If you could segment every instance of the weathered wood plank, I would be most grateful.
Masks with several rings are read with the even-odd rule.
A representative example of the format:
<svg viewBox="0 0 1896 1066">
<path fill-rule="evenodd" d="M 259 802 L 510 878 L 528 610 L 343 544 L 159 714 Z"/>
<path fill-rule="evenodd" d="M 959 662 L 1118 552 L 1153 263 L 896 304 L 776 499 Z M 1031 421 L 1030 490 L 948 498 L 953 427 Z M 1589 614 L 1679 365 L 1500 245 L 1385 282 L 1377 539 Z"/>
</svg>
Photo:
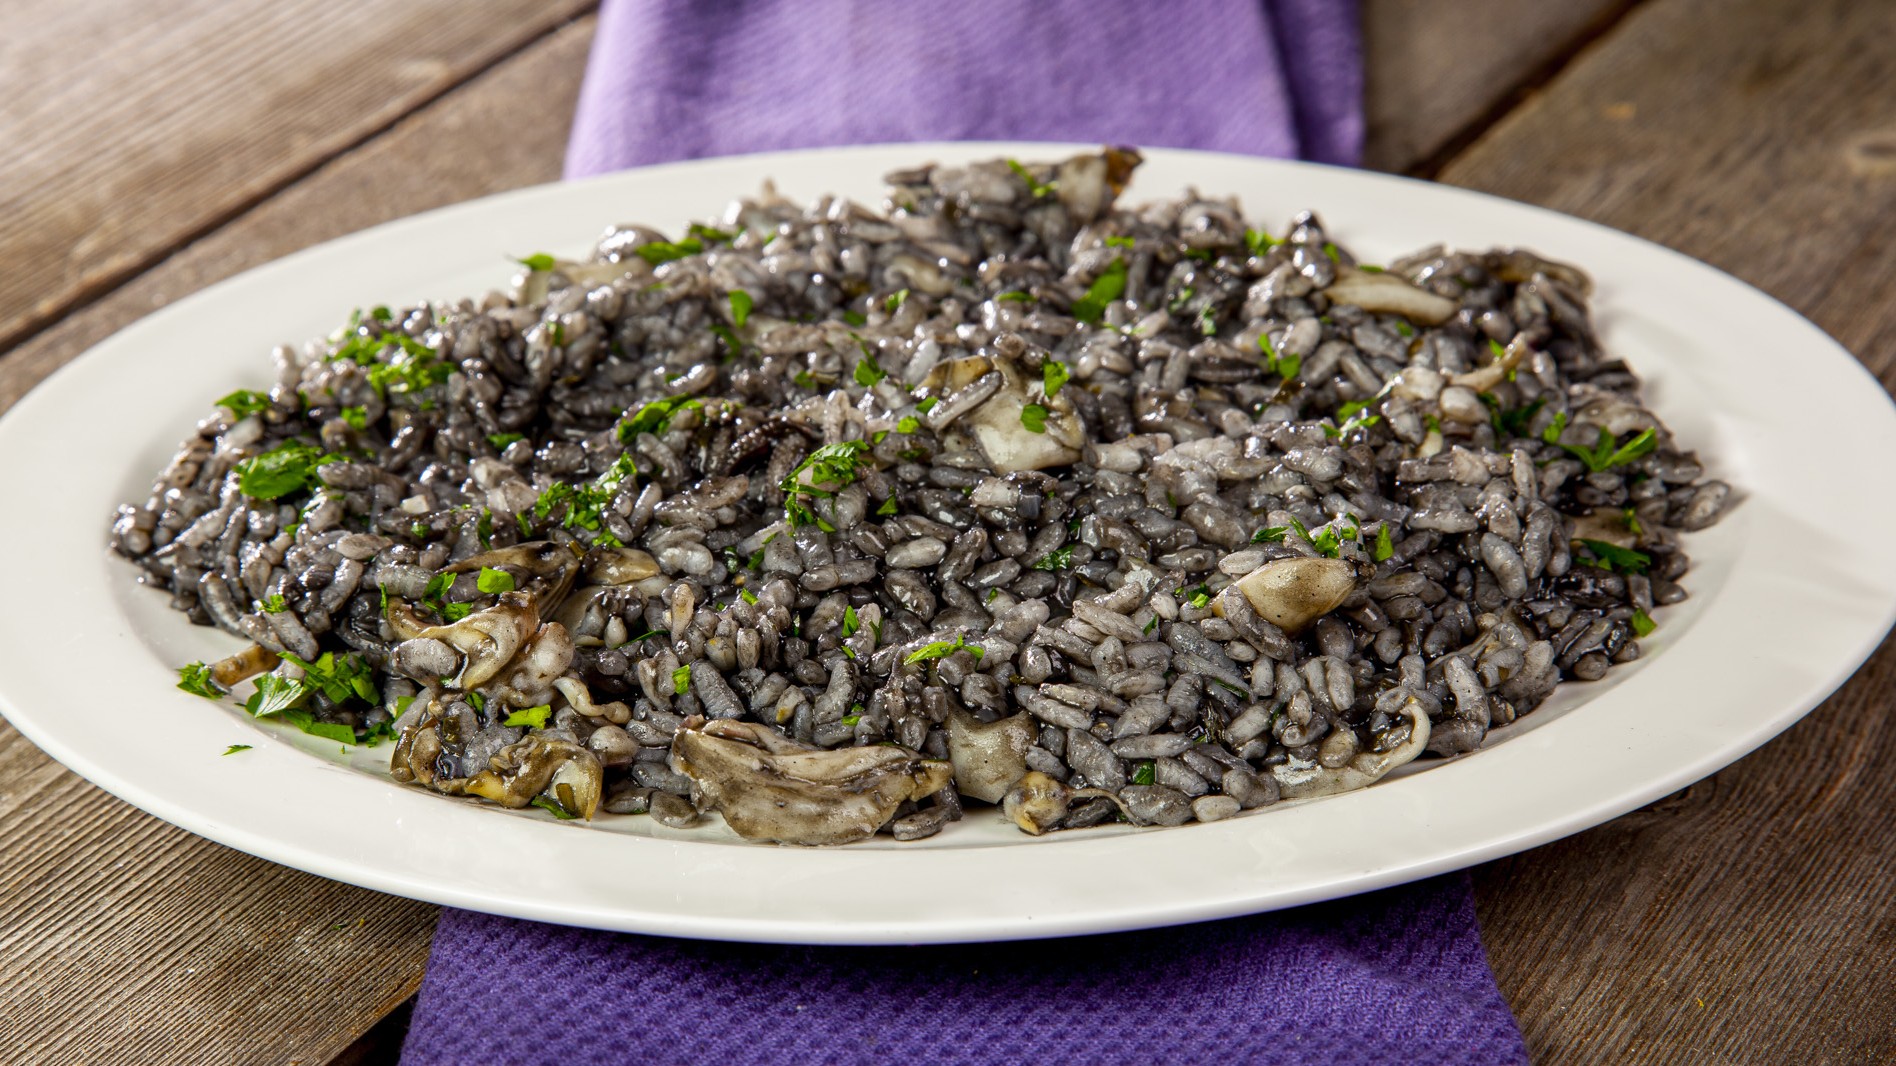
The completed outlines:
<svg viewBox="0 0 1896 1066">
<path fill-rule="evenodd" d="M 233 216 L 334 155 L 593 5 L 592 0 L 509 0 L 478 4 L 417 0 L 394 4 L 359 0 L 169 0 L 140 4 L 21 0 L 11 6 L 0 42 L 0 79 L 8 86 L 0 110 L 0 263 L 0 348 L 153 262 L 189 238 Z"/>
<path fill-rule="evenodd" d="M 1896 1060 L 1896 896 L 1888 889 L 1896 848 L 1888 817 L 1896 807 L 1896 644 L 1887 644 L 1862 672 L 1807 720 L 1731 769 L 1650 808 L 1574 838 L 1483 868 L 1476 878 L 1491 961 L 1540 1062 L 1870 1063 Z M 1752 282 L 1809 316 L 1858 354 L 1888 388 L 1896 369 L 1896 173 L 1871 146 L 1896 137 L 1896 97 L 1866 88 L 1896 86 L 1896 45 L 1886 6 L 1841 0 L 1659 0 L 1637 10 L 1550 85 L 1445 167 L 1443 179 L 1570 212 L 1670 244 Z"/>
<path fill-rule="evenodd" d="M 0 1062 L 326 1062 L 415 992 L 429 945 L 436 908 L 312 877 L 223 848 L 148 817 L 82 782 L 0 722 L 0 923 Z M 0 360 L 0 411 L 55 367 L 164 302 L 309 244 L 438 205 L 557 178 L 572 105 L 593 28 L 584 18 L 492 69 L 77 314 L 69 316 Z"/>
<path fill-rule="evenodd" d="M 1401 173 L 1432 157 L 1470 128 L 1506 105 L 1587 38 L 1616 18 L 1636 0 L 1570 0 L 1560 3 L 1521 3 L 1516 0 L 1364 0 L 1362 7 L 1365 65 L 1366 167 Z"/>
</svg>

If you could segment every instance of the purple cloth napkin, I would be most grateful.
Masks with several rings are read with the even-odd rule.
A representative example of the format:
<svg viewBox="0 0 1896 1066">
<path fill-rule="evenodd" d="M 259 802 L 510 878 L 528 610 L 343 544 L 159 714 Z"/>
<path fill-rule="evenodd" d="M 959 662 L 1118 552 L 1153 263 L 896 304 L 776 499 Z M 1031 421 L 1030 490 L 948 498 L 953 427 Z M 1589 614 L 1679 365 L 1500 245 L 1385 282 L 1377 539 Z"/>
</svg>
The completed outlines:
<svg viewBox="0 0 1896 1066">
<path fill-rule="evenodd" d="M 795 148 L 926 140 L 1043 140 L 1195 148 L 1354 165 L 1361 147 L 1360 62 L 1354 0 L 1197 0 L 1179 5 L 1104 3 L 1093 0 L 978 0 L 902 4 L 826 0 L 693 3 L 688 0 L 607 0 L 580 98 L 565 171 L 569 179 L 670 160 Z"/>
<path fill-rule="evenodd" d="M 1521 1038 L 1493 983 L 1480 943 L 1465 873 L 1293 911 L 1150 931 L 1058 940 L 933 947 L 827 948 L 745 945 L 599 933 L 450 910 L 444 913 L 407 1041 L 405 1066 L 499 1063 L 787 1064 L 980 1064 L 1210 1063 L 1251 1066 L 1458 1066 L 1526 1063 Z"/>
<path fill-rule="evenodd" d="M 406 1066 L 475 1063 L 824 1063 L 1205 1062 L 1367 1064 L 1525 1064 L 1523 1041 L 1487 966 L 1465 874 L 1281 913 L 1153 931 L 1060 940 L 942 947 L 816 948 L 710 943 L 592 932 L 446 909 L 403 1052 Z M 1003 0 L 904 5 L 833 0 L 692 3 L 687 0 L 606 0 L 566 162 L 569 178 L 682 158 L 837 144 L 966 139 L 1023 139 L 1191 147 L 1353 164 L 1363 137 L 1355 4 L 1346 0 L 1202 0 L 1185 6 Z"/>
</svg>

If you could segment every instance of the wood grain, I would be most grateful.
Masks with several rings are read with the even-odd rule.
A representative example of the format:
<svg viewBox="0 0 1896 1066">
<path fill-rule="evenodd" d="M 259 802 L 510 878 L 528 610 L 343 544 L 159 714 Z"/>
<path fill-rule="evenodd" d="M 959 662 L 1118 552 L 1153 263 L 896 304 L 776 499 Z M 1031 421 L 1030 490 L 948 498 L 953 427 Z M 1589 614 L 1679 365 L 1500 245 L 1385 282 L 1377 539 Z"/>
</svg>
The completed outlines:
<svg viewBox="0 0 1896 1066">
<path fill-rule="evenodd" d="M 1896 717 L 1891 714 L 1896 645 L 1886 644 L 1862 672 L 1800 725 L 1734 767 L 1661 803 L 1582 835 L 1480 869 L 1479 909 L 1496 972 L 1541 1063 L 1887 1063 L 1896 1060 L 1896 905 L 1889 878 L 1896 865 Z M 1887 6 L 1840 0 L 1659 0 L 1639 9 L 1546 88 L 1445 168 L 1443 179 L 1584 216 L 1669 244 L 1744 278 L 1812 318 L 1861 357 L 1887 388 L 1896 382 L 1896 171 L 1865 147 L 1896 135 L 1896 43 Z M 1886 466 L 1865 472 L 1888 492 Z M 1786 373 L 1795 374 L 1796 352 L 1785 352 Z"/>
<path fill-rule="evenodd" d="M 1364 166 L 1401 173 L 1427 162 L 1519 97 L 1589 38 L 1620 17 L 1636 0 L 1568 0 L 1558 3 L 1522 3 L 1517 0 L 1364 0 L 1361 7 L 1364 36 L 1366 140 Z"/>
<path fill-rule="evenodd" d="M 8 89 L 0 109 L 0 263 L 0 349 L 150 264 L 184 241 L 217 225 L 593 4 L 590 0 L 496 0 L 470 5 L 447 0 L 245 0 L 160 0 L 136 4 L 14 0 L 0 41 L 0 68 Z"/>
<path fill-rule="evenodd" d="M 0 1061 L 42 1063 L 326 1062 L 415 992 L 429 945 L 436 908 L 306 875 L 210 843 L 144 815 L 74 777 L 0 722 L 0 914 Z M 75 315 L 70 315 L 0 360 L 0 411 L 58 365 L 157 306 L 232 274 L 333 236 L 439 205 L 555 178 L 593 22 L 584 18 L 458 89 Z"/>
</svg>

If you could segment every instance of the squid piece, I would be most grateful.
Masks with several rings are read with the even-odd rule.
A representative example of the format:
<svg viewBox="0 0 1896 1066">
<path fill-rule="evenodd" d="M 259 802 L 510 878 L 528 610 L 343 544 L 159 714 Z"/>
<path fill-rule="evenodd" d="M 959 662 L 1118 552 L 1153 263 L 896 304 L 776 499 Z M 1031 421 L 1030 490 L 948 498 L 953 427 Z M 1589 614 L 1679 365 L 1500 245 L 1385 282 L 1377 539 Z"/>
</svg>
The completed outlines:
<svg viewBox="0 0 1896 1066">
<path fill-rule="evenodd" d="M 1384 272 L 1368 272 L 1346 267 L 1337 269 L 1335 281 L 1323 291 L 1332 303 L 1358 306 L 1367 311 L 1400 315 L 1418 325 L 1429 326 L 1441 325 L 1459 311 L 1458 302 L 1419 288 L 1397 275 Z"/>
<path fill-rule="evenodd" d="M 582 565 L 583 574 L 592 585 L 603 586 L 631 585 L 661 573 L 660 568 L 652 555 L 641 549 L 622 547 L 595 547 L 587 552 Z"/>
<path fill-rule="evenodd" d="M 749 840 L 805 845 L 843 844 L 866 839 L 888 822 L 902 802 L 926 798 L 947 786 L 953 777 L 951 765 L 898 746 L 879 745 L 826 750 L 802 745 L 758 724 L 732 720 L 707 721 L 694 715 L 673 736 L 671 767 L 690 778 L 699 808 L 719 811 L 734 831 Z"/>
<path fill-rule="evenodd" d="M 1014 360 L 1000 356 L 977 355 L 945 361 L 932 368 L 921 383 L 930 395 L 947 397 L 993 373 L 1000 374 L 1000 386 L 943 429 L 945 443 L 971 444 L 986 456 L 992 469 L 999 474 L 1069 465 L 1079 460 L 1086 440 L 1083 423 L 1063 390 L 1048 399 L 1038 378 L 1029 376 Z M 948 397 L 942 404 L 943 411 L 953 411 L 954 400 Z M 1039 409 L 1037 414 L 1028 413 L 1029 405 Z"/>
<path fill-rule="evenodd" d="M 1026 711 L 985 724 L 957 707 L 951 711 L 945 724 L 955 786 L 960 796 L 998 804 L 1027 772 L 1026 754 L 1037 738 L 1038 726 Z"/>
<path fill-rule="evenodd" d="M 397 782 L 417 784 L 443 794 L 475 796 L 508 808 L 522 808 L 542 795 L 573 816 L 590 820 L 597 810 L 603 787 L 603 768 L 596 754 L 570 741 L 536 735 L 523 738 L 491 756 L 488 768 L 465 778 L 441 777 L 437 770 L 447 745 L 440 732 L 444 720 L 437 701 L 403 729 L 391 759 L 390 774 Z"/>
<path fill-rule="evenodd" d="M 533 595 L 536 608 L 543 615 L 552 615 L 568 595 L 581 568 L 581 559 L 572 549 L 550 541 L 536 541 L 476 554 L 442 568 L 440 573 L 451 574 L 477 572 L 484 568 L 502 569 L 514 574 L 524 574 L 527 579 L 518 588 Z"/>
<path fill-rule="evenodd" d="M 1415 759 L 1427 748 L 1430 737 L 1430 720 L 1418 701 L 1412 698 L 1400 708 L 1410 725 L 1409 737 L 1388 752 L 1365 751 L 1358 753 L 1337 767 L 1331 768 L 1318 763 L 1297 765 L 1290 763 L 1273 768 L 1272 772 L 1278 783 L 1281 796 L 1286 799 L 1318 797 L 1351 791 L 1371 785 L 1394 769 Z"/>
<path fill-rule="evenodd" d="M 1108 790 L 1097 788 L 1073 789 L 1056 779 L 1039 771 L 1029 771 L 1003 796 L 1002 804 L 1005 817 L 1030 835 L 1041 835 L 1057 827 L 1066 817 L 1074 801 L 1096 798 L 1110 799 L 1131 822 L 1141 824 L 1119 796 Z"/>
<path fill-rule="evenodd" d="M 1345 602 L 1357 590 L 1357 566 L 1347 560 L 1310 557 L 1272 559 L 1234 583 L 1259 615 L 1290 634 L 1295 634 Z"/>
<path fill-rule="evenodd" d="M 403 601 L 391 598 L 387 613 L 389 624 L 401 640 L 433 639 L 450 646 L 463 657 L 459 674 L 449 680 L 454 688 L 474 689 L 499 674 L 540 627 L 538 613 L 532 595 L 518 590 L 501 594 L 495 606 L 471 613 L 461 621 L 448 625 L 432 625 L 424 621 Z"/>
</svg>

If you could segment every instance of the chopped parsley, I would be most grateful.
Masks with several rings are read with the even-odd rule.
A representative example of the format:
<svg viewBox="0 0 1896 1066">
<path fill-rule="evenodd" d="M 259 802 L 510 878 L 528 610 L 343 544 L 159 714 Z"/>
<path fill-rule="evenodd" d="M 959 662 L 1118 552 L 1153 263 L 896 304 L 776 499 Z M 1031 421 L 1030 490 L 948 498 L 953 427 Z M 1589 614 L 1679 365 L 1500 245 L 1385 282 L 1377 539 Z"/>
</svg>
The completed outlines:
<svg viewBox="0 0 1896 1066">
<path fill-rule="evenodd" d="M 1072 565 L 1073 546 L 1067 545 L 1048 553 L 1032 564 L 1031 569 L 1049 571 L 1054 571 L 1070 569 Z"/>
<path fill-rule="evenodd" d="M 1578 447 L 1559 442 L 1557 432 L 1553 443 L 1583 461 L 1591 472 L 1601 472 L 1614 467 L 1631 463 L 1653 452 L 1657 445 L 1656 431 L 1651 428 L 1643 430 L 1622 444 L 1617 442 L 1610 431 L 1602 427 L 1595 445 L 1591 448 Z"/>
<path fill-rule="evenodd" d="M 323 453 L 320 449 L 299 440 L 292 439 L 270 450 L 236 464 L 240 492 L 255 499 L 272 500 L 297 492 L 313 490 L 317 486 L 316 468 L 342 460 L 342 456 Z"/>
<path fill-rule="evenodd" d="M 512 591 L 516 587 L 514 577 L 508 571 L 483 566 L 478 573 L 477 586 L 482 593 L 496 594 Z"/>
<path fill-rule="evenodd" d="M 1033 302 L 1035 298 L 1027 292 L 1015 290 L 1001 293 L 993 298 L 998 302 Z"/>
<path fill-rule="evenodd" d="M 509 727 L 528 727 L 536 729 L 545 729 L 551 713 L 550 705 L 543 704 L 513 711 L 503 720 L 502 725 Z"/>
<path fill-rule="evenodd" d="M 444 620 L 451 623 L 460 621 L 471 613 L 473 605 L 465 602 L 444 603 L 441 613 Z"/>
<path fill-rule="evenodd" d="M 487 441 L 498 451 L 504 451 L 513 443 L 526 439 L 524 434 L 516 433 L 499 433 L 486 436 Z"/>
<path fill-rule="evenodd" d="M 884 302 L 884 308 L 887 313 L 894 314 L 904 303 L 910 294 L 910 289 L 904 288 L 890 295 Z"/>
<path fill-rule="evenodd" d="M 1282 242 L 1274 238 L 1267 231 L 1246 228 L 1245 237 L 1245 243 L 1253 255 L 1261 256 L 1268 252 L 1274 246 Z"/>
<path fill-rule="evenodd" d="M 275 674 L 265 674 L 257 679 L 255 690 L 244 704 L 245 710 L 254 717 L 267 717 L 277 715 L 298 705 L 305 700 L 313 688 L 301 682 L 287 679 Z"/>
<path fill-rule="evenodd" d="M 1261 528 L 1254 533 L 1250 539 L 1250 543 L 1273 543 L 1283 541 L 1291 531 L 1289 526 L 1269 526 Z"/>
<path fill-rule="evenodd" d="M 843 638 L 852 637 L 860 628 L 860 620 L 854 606 L 846 606 L 843 616 L 841 630 Z"/>
<path fill-rule="evenodd" d="M 371 705 L 380 704 L 380 693 L 374 681 L 373 671 L 360 656 L 352 652 L 338 657 L 332 652 L 325 652 L 312 662 L 306 662 L 287 652 L 282 658 L 304 669 L 305 676 L 302 683 L 312 689 L 320 689 L 331 702 L 340 704 L 353 697 Z"/>
<path fill-rule="evenodd" d="M 888 376 L 880 366 L 866 342 L 862 347 L 862 358 L 856 363 L 853 373 L 854 380 L 865 387 L 872 387 Z"/>
<path fill-rule="evenodd" d="M 964 636 L 958 636 L 954 641 L 936 641 L 925 645 L 908 655 L 904 660 L 904 665 L 910 665 L 929 660 L 938 660 L 965 649 L 978 661 L 985 655 L 984 649 L 978 645 L 967 644 Z"/>
<path fill-rule="evenodd" d="M 177 687 L 183 691 L 209 699 L 218 700 L 227 693 L 214 679 L 210 668 L 201 661 L 187 664 L 179 669 L 179 680 Z"/>
<path fill-rule="evenodd" d="M 730 243 L 738 235 L 736 231 L 726 231 L 694 222 L 688 228 L 688 234 L 708 243 Z"/>
<path fill-rule="evenodd" d="M 641 246 L 636 250 L 637 254 L 650 265 L 655 267 L 665 263 L 703 252 L 704 242 L 695 236 L 688 236 L 676 242 L 655 241 Z"/>
<path fill-rule="evenodd" d="M 747 588 L 739 588 L 738 593 L 740 598 L 748 604 L 754 604 L 758 602 L 758 597 Z"/>
<path fill-rule="evenodd" d="M 1394 550 L 1389 525 L 1385 522 L 1379 529 L 1372 547 L 1372 559 L 1376 562 L 1384 562 L 1393 556 Z"/>
<path fill-rule="evenodd" d="M 352 428 L 359 432 L 367 430 L 367 423 L 366 408 L 359 406 L 347 406 L 340 409 L 337 416 Z"/>
<path fill-rule="evenodd" d="M 1266 372 L 1278 375 L 1283 381 L 1288 382 L 1296 377 L 1301 368 L 1301 357 L 1295 354 L 1279 355 L 1266 333 L 1260 333 L 1258 339 L 1259 347 L 1266 357 L 1262 365 Z"/>
<path fill-rule="evenodd" d="M 630 446 L 637 435 L 642 433 L 659 434 L 667 430 L 671 422 L 680 412 L 690 409 L 703 410 L 703 401 L 691 395 L 681 394 L 644 404 L 637 411 L 618 426 L 617 433 L 620 442 Z"/>
<path fill-rule="evenodd" d="M 744 329 L 754 305 L 753 298 L 745 290 L 733 290 L 728 294 L 728 298 L 734 326 L 739 329 Z"/>
<path fill-rule="evenodd" d="M 913 416 L 904 416 L 897 422 L 897 431 L 903 434 L 912 434 L 920 428 L 921 424 L 919 419 Z"/>
<path fill-rule="evenodd" d="M 1477 394 L 1482 403 L 1489 408 L 1490 417 L 1497 439 L 1513 436 L 1525 436 L 1527 425 L 1546 404 L 1546 397 L 1538 397 L 1530 403 L 1520 408 L 1504 409 L 1499 400 L 1489 393 L 1483 392 Z"/>
<path fill-rule="evenodd" d="M 1127 283 L 1127 267 L 1123 259 L 1115 258 L 1112 263 L 1092 282 L 1084 296 L 1074 302 L 1071 311 L 1074 318 L 1090 325 L 1096 325 L 1100 323 L 1109 305 L 1123 294 Z"/>
<path fill-rule="evenodd" d="M 1577 540 L 1589 557 L 1578 559 L 1583 565 L 1629 574 L 1643 573 L 1650 566 L 1651 558 L 1646 554 L 1603 541 L 1582 538 Z"/>
<path fill-rule="evenodd" d="M 1137 762 L 1129 781 L 1135 785 L 1154 785 L 1156 775 L 1155 762 L 1148 760 Z"/>
<path fill-rule="evenodd" d="M 715 323 L 710 326 L 711 331 L 722 340 L 725 346 L 727 359 L 735 359 L 742 355 L 743 349 L 743 342 L 731 328 L 719 323 Z"/>
<path fill-rule="evenodd" d="M 1196 292 L 1192 286 L 1185 286 L 1167 303 L 1167 311 L 1175 314 L 1186 306 Z"/>
<path fill-rule="evenodd" d="M 860 714 L 847 715 L 840 719 L 840 723 L 846 726 L 853 727 L 860 722 L 862 715 Z"/>
<path fill-rule="evenodd" d="M 1649 635 L 1657 628 L 1656 623 L 1644 609 L 1635 609 L 1630 620 L 1630 624 L 1637 637 L 1643 638 Z"/>
<path fill-rule="evenodd" d="M 689 663 L 672 671 L 671 676 L 674 694 L 679 695 L 685 694 L 690 684 L 692 671 Z"/>
<path fill-rule="evenodd" d="M 1020 417 L 1022 425 L 1031 432 L 1038 434 L 1045 434 L 1048 408 L 1038 404 L 1028 404 L 1023 406 Z"/>
<path fill-rule="evenodd" d="M 860 312 L 852 310 L 845 310 L 842 315 L 845 322 L 851 326 L 860 327 L 866 324 L 867 320 L 866 316 Z"/>
<path fill-rule="evenodd" d="M 1360 530 L 1351 519 L 1351 528 L 1340 530 L 1336 525 L 1327 525 L 1321 528 L 1313 535 L 1306 534 L 1306 539 L 1319 554 L 1328 558 L 1338 558 L 1341 553 L 1342 543 L 1345 539 L 1355 540 L 1360 538 Z"/>
<path fill-rule="evenodd" d="M 1415 334 L 1413 327 L 1405 321 L 1398 320 L 1395 324 L 1396 331 L 1404 338 L 1412 338 Z"/>
<path fill-rule="evenodd" d="M 1057 395 L 1060 389 L 1071 378 L 1071 373 L 1065 364 L 1049 358 L 1042 366 L 1043 393 L 1050 399 Z"/>
<path fill-rule="evenodd" d="M 1203 609 L 1209 606 L 1211 598 L 1208 586 L 1202 584 L 1194 588 L 1177 590 L 1177 594 L 1186 596 L 1185 604 L 1194 609 Z"/>
<path fill-rule="evenodd" d="M 1337 245 L 1333 242 L 1325 241 L 1321 247 L 1325 255 L 1335 263 L 1340 263 L 1340 253 Z"/>
<path fill-rule="evenodd" d="M 274 593 L 267 596 L 261 603 L 261 613 L 281 613 L 287 610 L 287 604 L 284 595 Z"/>
<path fill-rule="evenodd" d="M 918 402 L 917 407 L 919 413 L 926 414 L 940 402 L 939 397 L 928 397 Z"/>
<path fill-rule="evenodd" d="M 892 494 L 889 498 L 882 503 L 877 509 L 875 513 L 878 516 L 892 516 L 898 513 L 898 508 L 896 497 Z"/>
<path fill-rule="evenodd" d="M 243 419 L 260 413 L 272 407 L 269 397 L 265 394 L 249 390 L 237 390 L 217 400 L 214 405 L 227 409 L 234 419 Z"/>
<path fill-rule="evenodd" d="M 1012 158 L 1006 161 L 1008 168 L 1025 181 L 1031 196 L 1037 199 L 1050 195 L 1056 187 L 1054 183 L 1043 183 L 1037 180 L 1034 176 L 1023 164 Z"/>
<path fill-rule="evenodd" d="M 1630 506 L 1623 508 L 1621 514 L 1622 520 L 1628 530 L 1637 536 L 1644 536 L 1644 531 L 1635 507 Z"/>
<path fill-rule="evenodd" d="M 222 754 L 225 756 L 248 750 L 252 750 L 252 746 L 247 744 L 231 744 Z"/>
<path fill-rule="evenodd" d="M 530 802 L 530 805 L 547 811 L 560 820 L 577 820 L 578 815 L 570 811 L 558 800 L 545 794 L 534 797 Z"/>
<path fill-rule="evenodd" d="M 556 259 L 548 253 L 537 253 L 515 261 L 533 271 L 552 271 L 556 265 Z"/>
<path fill-rule="evenodd" d="M 813 524 L 831 533 L 833 529 L 809 507 L 808 499 L 828 498 L 855 481 L 862 456 L 871 446 L 868 441 L 855 440 L 838 442 L 817 448 L 780 482 L 780 487 L 786 495 L 786 514 L 793 528 Z"/>
</svg>

